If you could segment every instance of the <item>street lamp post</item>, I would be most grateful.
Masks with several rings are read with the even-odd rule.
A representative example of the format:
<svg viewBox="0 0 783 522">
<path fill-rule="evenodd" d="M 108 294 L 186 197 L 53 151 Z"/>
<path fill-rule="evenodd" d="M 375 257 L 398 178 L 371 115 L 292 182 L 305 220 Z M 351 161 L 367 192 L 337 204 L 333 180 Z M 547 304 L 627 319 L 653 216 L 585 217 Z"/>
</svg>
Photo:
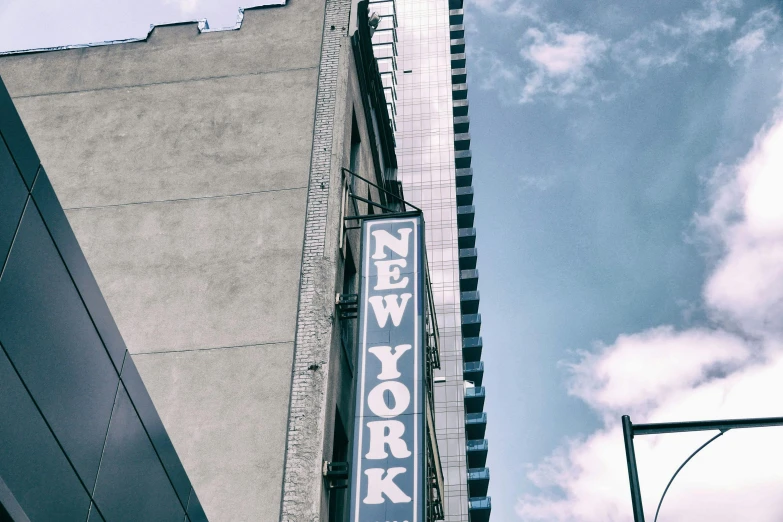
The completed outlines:
<svg viewBox="0 0 783 522">
<path fill-rule="evenodd" d="M 645 522 L 633 440 L 636 435 L 648 435 L 685 432 L 719 430 L 718 434 L 696 449 L 677 469 L 667 485 L 658 504 L 655 517 L 656 521 L 664 497 L 674 479 L 683 467 L 700 451 L 713 441 L 731 429 L 756 428 L 783 426 L 783 417 L 700 421 L 645 424 L 633 424 L 628 415 L 623 415 L 622 421 L 624 440 L 632 503 L 634 522 Z"/>
</svg>

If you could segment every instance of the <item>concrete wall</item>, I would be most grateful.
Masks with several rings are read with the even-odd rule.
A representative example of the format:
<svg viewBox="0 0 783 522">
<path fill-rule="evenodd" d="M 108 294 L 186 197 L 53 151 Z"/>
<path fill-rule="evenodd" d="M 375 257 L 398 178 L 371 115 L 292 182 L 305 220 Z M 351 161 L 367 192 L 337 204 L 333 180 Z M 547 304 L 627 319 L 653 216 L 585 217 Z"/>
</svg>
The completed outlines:
<svg viewBox="0 0 783 522">
<path fill-rule="evenodd" d="M 275 520 L 279 518 L 307 193 L 324 13 L 324 1 L 290 0 L 286 6 L 246 11 L 241 30 L 200 34 L 195 24 L 157 27 L 145 42 L 0 57 L 0 70 L 134 360 L 211 521 Z"/>
</svg>

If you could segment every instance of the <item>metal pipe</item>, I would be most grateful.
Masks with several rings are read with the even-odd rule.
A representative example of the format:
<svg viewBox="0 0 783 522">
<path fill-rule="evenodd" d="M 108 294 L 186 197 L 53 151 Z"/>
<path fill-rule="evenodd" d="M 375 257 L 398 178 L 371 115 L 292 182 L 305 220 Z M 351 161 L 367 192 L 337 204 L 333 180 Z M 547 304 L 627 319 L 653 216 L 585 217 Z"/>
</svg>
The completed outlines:
<svg viewBox="0 0 783 522">
<path fill-rule="evenodd" d="M 716 430 L 727 431 L 731 429 L 783 426 L 783 417 L 776 417 L 772 418 L 758 418 L 727 420 L 715 420 L 646 424 L 640 424 L 632 425 L 632 435 L 645 435 L 667 433 Z"/>
<path fill-rule="evenodd" d="M 416 206 L 406 201 L 399 196 L 390 192 L 382 187 L 359 175 L 344 167 L 342 167 L 341 170 L 348 173 L 357 178 L 365 182 L 374 187 L 385 194 L 389 195 L 404 205 L 409 206 L 413 208 L 421 214 L 422 210 Z"/>
<path fill-rule="evenodd" d="M 715 440 L 721 436 L 726 432 L 721 430 L 718 434 L 713 437 L 703 444 L 692 453 L 679 467 L 675 472 L 669 481 L 659 501 L 654 518 L 654 522 L 657 522 L 658 516 L 665 496 L 674 480 L 679 473 L 684 467 L 691 459 L 708 445 Z"/>
<path fill-rule="evenodd" d="M 388 212 L 393 213 L 396 211 L 384 206 L 378 203 L 354 194 L 349 193 L 349 197 L 355 200 L 359 200 L 375 207 L 377 207 Z"/>
<path fill-rule="evenodd" d="M 645 522 L 640 489 L 634 447 L 633 442 L 634 428 L 628 415 L 623 415 L 622 420 L 623 432 L 625 447 L 631 494 L 632 505 L 634 517 L 634 522 Z"/>
</svg>

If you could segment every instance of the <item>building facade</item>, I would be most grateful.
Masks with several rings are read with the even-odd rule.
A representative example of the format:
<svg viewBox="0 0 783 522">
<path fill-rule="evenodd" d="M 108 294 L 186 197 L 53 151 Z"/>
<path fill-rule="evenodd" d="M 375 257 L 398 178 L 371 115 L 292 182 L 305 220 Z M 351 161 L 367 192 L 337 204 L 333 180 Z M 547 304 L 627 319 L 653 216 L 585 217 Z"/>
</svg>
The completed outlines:
<svg viewBox="0 0 783 522">
<path fill-rule="evenodd" d="M 345 521 L 350 498 L 342 469 L 352 452 L 355 390 L 356 330 L 350 307 L 359 285 L 361 239 L 356 225 L 363 217 L 409 210 L 400 197 L 393 130 L 379 68 L 373 56 L 365 4 L 342 0 L 290 0 L 242 10 L 237 27 L 212 31 L 204 21 L 156 26 L 141 40 L 8 53 L 0 57 L 0 72 L 81 249 L 129 353 L 113 369 L 124 387 L 124 370 L 135 366 L 189 481 L 188 498 L 197 498 L 209 520 Z M 428 445 L 427 518 L 439 517 L 443 485 L 437 444 Z M 427 343 L 430 371 L 437 371 L 438 343 Z M 100 496 L 87 497 L 87 504 L 104 513 Z M 189 509 L 188 501 L 179 496 L 180 508 Z"/>
<path fill-rule="evenodd" d="M 0 78 L 0 418 L 0 521 L 22 522 L 41 520 L 169 520 L 203 522 L 207 520 L 194 490 L 116 326 L 34 148 Z"/>
<path fill-rule="evenodd" d="M 407 199 L 422 208 L 427 222 L 427 240 L 433 289 L 440 329 L 442 369 L 436 372 L 435 398 L 437 434 L 445 481 L 444 508 L 446 521 L 482 521 L 489 520 L 492 500 L 488 497 L 489 471 L 486 467 L 488 443 L 484 436 L 487 418 L 483 408 L 485 395 L 481 349 L 477 257 L 474 214 L 467 88 L 464 22 L 462 0 L 381 0 L 370 3 L 370 10 L 378 13 L 382 20 L 373 38 L 394 123 L 399 176 Z"/>
</svg>

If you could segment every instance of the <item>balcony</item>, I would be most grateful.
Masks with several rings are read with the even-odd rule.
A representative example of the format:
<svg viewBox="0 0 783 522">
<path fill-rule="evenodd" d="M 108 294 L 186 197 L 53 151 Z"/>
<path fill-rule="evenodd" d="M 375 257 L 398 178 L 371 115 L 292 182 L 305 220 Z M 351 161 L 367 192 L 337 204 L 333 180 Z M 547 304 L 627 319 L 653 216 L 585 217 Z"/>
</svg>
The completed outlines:
<svg viewBox="0 0 783 522">
<path fill-rule="evenodd" d="M 473 205 L 474 187 L 460 187 L 456 189 L 456 201 L 458 206 Z"/>
<path fill-rule="evenodd" d="M 481 314 L 472 314 L 470 315 L 462 315 L 462 333 L 463 337 L 474 337 L 479 336 L 480 332 L 481 322 Z"/>
<path fill-rule="evenodd" d="M 487 414 L 483 412 L 481 413 L 467 413 L 465 422 L 466 438 L 472 440 L 479 440 L 485 438 L 487 419 Z"/>
<path fill-rule="evenodd" d="M 454 142 L 455 150 L 468 150 L 470 147 L 471 138 L 469 133 L 460 133 L 454 135 Z"/>
<path fill-rule="evenodd" d="M 480 360 L 483 347 L 483 341 L 481 337 L 463 337 L 462 349 L 463 357 L 463 361 L 468 362 L 476 362 Z"/>
<path fill-rule="evenodd" d="M 451 69 L 452 85 L 462 84 L 466 84 L 467 78 L 467 72 L 466 68 L 460 68 L 456 69 Z"/>
<path fill-rule="evenodd" d="M 464 380 L 469 381 L 474 383 L 474 385 L 479 387 L 482 386 L 483 379 L 484 369 L 483 361 L 479 361 L 475 362 L 464 362 L 463 376 Z"/>
<path fill-rule="evenodd" d="M 466 56 L 464 52 L 454 52 L 451 55 L 451 65 L 452 69 L 458 69 L 466 67 Z"/>
<path fill-rule="evenodd" d="M 487 495 L 490 476 L 488 468 L 473 468 L 468 470 L 468 482 L 469 496 L 470 498 L 483 497 Z"/>
<path fill-rule="evenodd" d="M 469 101 L 466 99 L 457 100 L 459 99 L 453 99 L 453 117 L 463 117 L 468 115 L 469 109 Z"/>
<path fill-rule="evenodd" d="M 464 405 L 466 413 L 479 413 L 483 411 L 483 409 L 485 398 L 485 388 L 480 386 L 476 387 L 466 387 L 464 395 Z"/>
<path fill-rule="evenodd" d="M 464 150 L 460 151 L 455 151 L 455 165 L 457 169 L 464 168 L 470 168 L 472 158 L 472 154 L 470 150 Z"/>
<path fill-rule="evenodd" d="M 470 116 L 454 116 L 454 134 L 463 134 L 467 133 L 470 129 Z"/>
<path fill-rule="evenodd" d="M 476 234 L 476 228 L 463 228 L 458 230 L 458 246 L 460 249 L 465 248 L 475 248 Z"/>
<path fill-rule="evenodd" d="M 466 100 L 468 91 L 467 84 L 462 82 L 461 84 L 452 84 L 452 96 L 453 100 Z"/>
<path fill-rule="evenodd" d="M 451 9 L 449 12 L 449 21 L 450 25 L 454 25 L 463 24 L 463 16 L 464 14 L 463 9 Z"/>
<path fill-rule="evenodd" d="M 491 510 L 491 497 L 478 497 L 469 499 L 469 510 L 471 522 L 489 522 Z"/>
<path fill-rule="evenodd" d="M 480 440 L 471 440 L 467 441 L 467 452 L 468 468 L 483 468 L 486 464 L 488 449 L 488 442 L 485 438 Z"/>
<path fill-rule="evenodd" d="M 477 248 L 468 248 L 466 249 L 459 249 L 459 266 L 460 270 L 476 269 L 477 259 Z"/>
<path fill-rule="evenodd" d="M 458 134 L 461 133 L 468 133 L 470 125 L 470 120 L 469 116 L 465 115 L 463 116 L 453 116 L 453 122 L 454 132 Z"/>
<path fill-rule="evenodd" d="M 464 169 L 456 169 L 455 174 L 455 181 L 457 187 L 462 187 L 471 186 L 472 182 L 473 172 L 469 167 Z"/>
<path fill-rule="evenodd" d="M 466 205 L 457 207 L 457 228 L 472 228 L 474 224 L 475 212 L 475 207 L 471 205 Z"/>
<path fill-rule="evenodd" d="M 455 25 L 450 25 L 450 35 L 451 39 L 464 39 L 465 30 L 463 24 L 457 24 Z"/>
<path fill-rule="evenodd" d="M 479 309 L 480 296 L 478 291 L 468 291 L 464 292 L 461 292 L 461 310 L 462 314 L 477 314 Z"/>
<path fill-rule="evenodd" d="M 479 274 L 479 270 L 462 270 L 460 273 L 460 291 L 474 291 L 477 289 Z"/>
<path fill-rule="evenodd" d="M 452 38 L 450 41 L 450 48 L 452 55 L 452 62 L 453 60 L 453 55 L 458 53 L 464 56 L 465 50 L 465 41 L 463 37 L 457 38 Z"/>
</svg>

